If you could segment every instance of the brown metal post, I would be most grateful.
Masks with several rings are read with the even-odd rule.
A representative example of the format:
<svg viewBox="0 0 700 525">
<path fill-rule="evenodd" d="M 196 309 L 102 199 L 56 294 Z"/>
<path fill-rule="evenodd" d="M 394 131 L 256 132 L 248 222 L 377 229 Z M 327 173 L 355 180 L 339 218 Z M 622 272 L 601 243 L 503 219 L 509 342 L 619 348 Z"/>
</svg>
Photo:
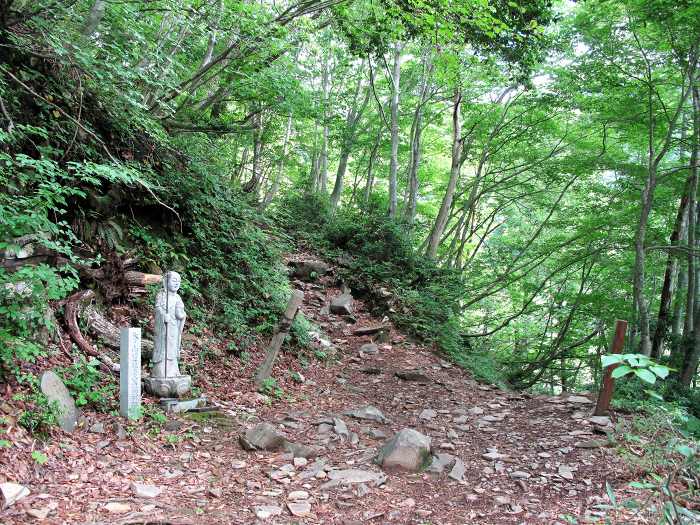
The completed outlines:
<svg viewBox="0 0 700 525">
<path fill-rule="evenodd" d="M 609 410 L 609 406 L 612 399 L 614 387 L 614 380 L 611 375 L 613 371 L 618 365 L 614 364 L 607 367 L 604 371 L 603 379 L 594 414 L 596 416 L 604 416 L 608 414 Z M 616 320 L 616 329 L 611 351 L 612 355 L 621 353 L 624 345 L 624 341 L 628 323 L 624 320 Z"/>
</svg>

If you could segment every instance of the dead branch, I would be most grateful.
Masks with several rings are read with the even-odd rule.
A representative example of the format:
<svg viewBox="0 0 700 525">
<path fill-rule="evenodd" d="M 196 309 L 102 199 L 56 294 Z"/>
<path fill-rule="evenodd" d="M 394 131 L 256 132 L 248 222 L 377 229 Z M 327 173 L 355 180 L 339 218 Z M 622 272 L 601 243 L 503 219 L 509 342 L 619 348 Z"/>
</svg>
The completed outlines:
<svg viewBox="0 0 700 525">
<path fill-rule="evenodd" d="M 92 290 L 82 290 L 69 297 L 65 305 L 65 318 L 68 328 L 68 332 L 72 339 L 81 351 L 100 360 L 108 371 L 113 372 L 119 372 L 119 364 L 114 363 L 111 358 L 97 351 L 85 338 L 80 331 L 77 320 L 77 314 L 81 303 L 92 300 L 95 294 Z"/>
</svg>

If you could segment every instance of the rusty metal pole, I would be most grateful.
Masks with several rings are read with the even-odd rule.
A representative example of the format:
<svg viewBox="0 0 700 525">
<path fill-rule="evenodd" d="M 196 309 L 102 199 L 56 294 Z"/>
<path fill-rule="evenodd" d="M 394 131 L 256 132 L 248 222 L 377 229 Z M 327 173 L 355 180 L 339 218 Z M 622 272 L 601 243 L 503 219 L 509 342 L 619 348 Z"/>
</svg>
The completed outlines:
<svg viewBox="0 0 700 525">
<path fill-rule="evenodd" d="M 618 365 L 614 364 L 607 367 L 604 371 L 601 387 L 594 413 L 595 416 L 603 416 L 608 415 L 610 403 L 612 399 L 614 388 L 614 380 L 612 377 L 612 372 Z M 624 345 L 624 341 L 628 323 L 624 320 L 616 320 L 616 329 L 611 351 L 612 355 L 621 353 Z"/>
</svg>

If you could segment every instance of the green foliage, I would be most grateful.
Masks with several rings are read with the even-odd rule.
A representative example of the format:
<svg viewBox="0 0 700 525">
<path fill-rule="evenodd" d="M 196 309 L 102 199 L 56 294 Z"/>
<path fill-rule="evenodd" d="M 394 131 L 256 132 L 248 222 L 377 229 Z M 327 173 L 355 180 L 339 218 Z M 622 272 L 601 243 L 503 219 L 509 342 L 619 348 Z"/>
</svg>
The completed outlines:
<svg viewBox="0 0 700 525">
<path fill-rule="evenodd" d="M 617 365 L 612 372 L 611 377 L 615 379 L 625 376 L 629 374 L 633 374 L 646 383 L 653 384 L 656 382 L 657 378 L 664 379 L 669 375 L 670 371 L 668 367 L 657 364 L 650 358 L 641 354 L 608 354 L 601 358 L 603 369 L 617 363 Z"/>
<path fill-rule="evenodd" d="M 417 254 L 404 225 L 389 219 L 379 210 L 362 211 L 347 207 L 332 214 L 324 197 L 314 193 L 288 196 L 277 210 L 278 217 L 290 232 L 323 248 L 329 257 L 344 252 L 353 256 L 353 261 L 348 269 L 343 271 L 343 276 L 353 289 L 369 298 L 377 313 L 390 315 L 399 326 L 424 341 L 435 344 L 450 355 L 457 355 L 465 350 L 466 344 L 461 337 L 457 319 L 459 312 L 458 302 L 461 295 L 461 278 L 457 272 L 439 268 L 434 262 Z M 383 301 L 376 294 L 384 286 L 391 292 L 390 302 Z"/>
<path fill-rule="evenodd" d="M 38 386 L 35 379 L 30 385 L 31 389 L 30 393 L 26 394 L 16 394 L 13 399 L 24 402 L 27 408 L 23 409 L 18 420 L 19 424 L 32 433 L 41 433 L 57 423 L 58 407 L 55 402 L 49 402 L 45 395 L 39 391 Z"/>
<path fill-rule="evenodd" d="M 34 461 L 39 465 L 42 465 L 48 462 L 48 458 L 44 453 L 34 450 L 36 451 L 32 451 L 31 456 Z"/>
<path fill-rule="evenodd" d="M 89 358 L 79 355 L 77 360 L 71 366 L 56 370 L 73 395 L 77 406 L 84 406 L 89 405 L 102 411 L 107 411 L 114 406 L 114 402 L 117 391 L 117 385 L 109 381 L 109 378 L 105 378 L 99 369 L 100 363 L 96 358 Z"/>
<path fill-rule="evenodd" d="M 153 423 L 158 427 L 162 427 L 167 421 L 167 417 L 160 407 L 156 405 L 152 405 L 144 405 L 144 414 L 147 418 L 147 419 Z"/>
<path fill-rule="evenodd" d="M 284 391 L 277 383 L 276 379 L 269 377 L 263 380 L 259 388 L 259 392 L 261 393 L 277 399 L 281 399 L 284 395 Z"/>
</svg>

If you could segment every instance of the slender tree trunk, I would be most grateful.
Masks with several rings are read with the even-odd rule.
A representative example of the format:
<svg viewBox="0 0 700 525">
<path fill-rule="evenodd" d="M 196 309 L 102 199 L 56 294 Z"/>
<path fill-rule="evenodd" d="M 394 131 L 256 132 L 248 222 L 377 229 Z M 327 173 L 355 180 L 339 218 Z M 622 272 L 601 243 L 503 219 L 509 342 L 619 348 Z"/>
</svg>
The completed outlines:
<svg viewBox="0 0 700 525">
<path fill-rule="evenodd" d="M 319 189 L 323 194 L 327 194 L 328 172 L 328 149 L 329 129 L 327 121 L 327 108 L 329 101 L 329 73 L 328 56 L 324 61 L 322 77 L 323 111 L 323 125 L 321 151 L 319 164 L 320 166 L 320 174 Z"/>
<path fill-rule="evenodd" d="M 106 6 L 106 0 L 95 0 L 90 10 L 83 29 L 83 35 L 88 36 L 92 36 L 96 31 L 104 15 Z"/>
<path fill-rule="evenodd" d="M 673 355 L 682 334 L 683 317 L 682 312 L 684 300 L 683 300 L 687 286 L 688 281 L 686 267 L 682 264 L 678 264 L 678 274 L 676 291 L 673 303 L 673 311 L 671 325 L 672 325 L 671 334 L 673 345 L 671 350 Z M 687 232 L 682 242 L 687 244 Z"/>
<path fill-rule="evenodd" d="M 421 158 L 421 138 L 423 127 L 423 109 L 426 102 L 429 88 L 429 79 L 432 69 L 432 57 L 430 48 L 425 49 L 423 55 L 423 73 L 421 79 L 420 94 L 418 104 L 414 113 L 411 140 L 410 162 L 408 176 L 408 196 L 407 205 L 405 211 L 405 217 L 408 224 L 412 225 L 415 220 L 417 205 L 418 189 L 419 185 L 418 174 Z"/>
<path fill-rule="evenodd" d="M 389 217 L 395 218 L 397 210 L 397 185 L 398 163 L 399 131 L 399 124 L 398 120 L 399 116 L 400 80 L 400 69 L 401 45 L 397 43 L 394 47 L 392 81 L 391 114 L 391 151 L 390 162 L 389 185 Z"/>
<path fill-rule="evenodd" d="M 291 136 L 292 126 L 292 114 L 290 113 L 288 117 L 283 144 L 282 153 L 278 162 L 277 171 L 273 182 L 261 204 L 261 209 L 264 211 L 272 201 L 279 190 L 281 180 L 287 155 L 288 145 Z"/>
<path fill-rule="evenodd" d="M 223 12 L 223 0 L 218 0 L 216 10 L 217 8 L 217 14 L 209 35 L 207 49 L 203 58 L 200 64 L 200 68 L 206 67 L 212 60 L 215 47 L 217 42 L 218 32 L 218 26 L 220 23 Z"/>
<path fill-rule="evenodd" d="M 447 224 L 449 211 L 451 209 L 455 191 L 460 172 L 463 143 L 461 128 L 461 113 L 462 94 L 460 89 L 456 87 L 453 99 L 452 124 L 452 139 L 451 164 L 450 175 L 447 188 L 443 197 L 439 211 L 428 239 L 426 254 L 430 258 L 435 259 L 443 232 Z"/>
<path fill-rule="evenodd" d="M 662 344 L 667 331 L 669 320 L 669 313 L 671 309 L 671 302 L 675 285 L 674 278 L 677 274 L 677 253 L 672 248 L 668 254 L 660 301 L 659 311 L 654 335 L 651 348 L 651 356 L 656 359 L 659 358 L 662 352 Z M 674 247 L 679 245 L 679 241 L 682 237 L 681 232 L 685 220 L 688 201 L 687 191 L 690 181 L 688 181 L 683 195 L 681 198 L 673 231 L 670 237 L 669 245 Z"/>
<path fill-rule="evenodd" d="M 364 201 L 366 205 L 369 202 L 374 182 L 374 171 L 375 163 L 382 136 L 384 131 L 384 129 L 381 125 L 378 131 L 368 160 L 367 177 L 364 195 Z"/>
<path fill-rule="evenodd" d="M 344 178 L 347 168 L 348 161 L 350 153 L 350 144 L 344 143 L 341 149 L 337 171 L 333 190 L 331 196 L 331 206 L 334 210 L 338 205 L 342 194 L 344 182 Z"/>
<path fill-rule="evenodd" d="M 696 309 L 693 314 L 693 327 L 692 342 L 688 336 L 684 338 L 684 347 L 685 352 L 680 377 L 680 381 L 682 385 L 689 387 L 696 373 L 700 356 L 700 312 Z M 694 182 L 694 191 L 697 191 L 700 156 L 700 90 L 699 86 L 693 86 L 692 91 L 693 119 L 693 139 L 691 157 L 691 176 Z M 691 271 L 691 262 L 693 266 L 692 274 L 695 291 L 698 292 L 698 278 L 694 252 L 697 248 L 698 232 L 694 230 L 698 227 L 698 216 L 696 212 L 697 204 L 690 210 L 694 223 L 689 225 L 689 263 L 688 274 L 690 283 Z M 696 294 L 694 300 L 694 306 L 697 308 L 699 302 Z M 697 194 L 693 193 L 691 199 L 695 198 Z M 692 236 L 694 243 L 690 242 Z"/>
<path fill-rule="evenodd" d="M 262 126 L 262 112 L 258 111 L 253 117 L 253 148 L 252 171 L 251 179 L 247 182 L 243 188 L 244 191 L 250 193 L 257 192 L 261 183 L 262 175 L 261 167 L 262 163 L 262 151 L 263 147 L 262 138 L 263 133 Z"/>
<path fill-rule="evenodd" d="M 370 97 L 370 90 L 366 89 L 363 101 L 359 103 L 359 96 L 362 89 L 363 77 L 363 66 L 359 72 L 354 94 L 353 99 L 353 104 L 347 115 L 345 123 L 345 127 L 337 171 L 333 191 L 331 195 L 331 205 L 332 209 L 336 209 L 342 196 L 345 175 L 350 154 L 356 138 L 357 127 L 362 117 Z"/>
</svg>

